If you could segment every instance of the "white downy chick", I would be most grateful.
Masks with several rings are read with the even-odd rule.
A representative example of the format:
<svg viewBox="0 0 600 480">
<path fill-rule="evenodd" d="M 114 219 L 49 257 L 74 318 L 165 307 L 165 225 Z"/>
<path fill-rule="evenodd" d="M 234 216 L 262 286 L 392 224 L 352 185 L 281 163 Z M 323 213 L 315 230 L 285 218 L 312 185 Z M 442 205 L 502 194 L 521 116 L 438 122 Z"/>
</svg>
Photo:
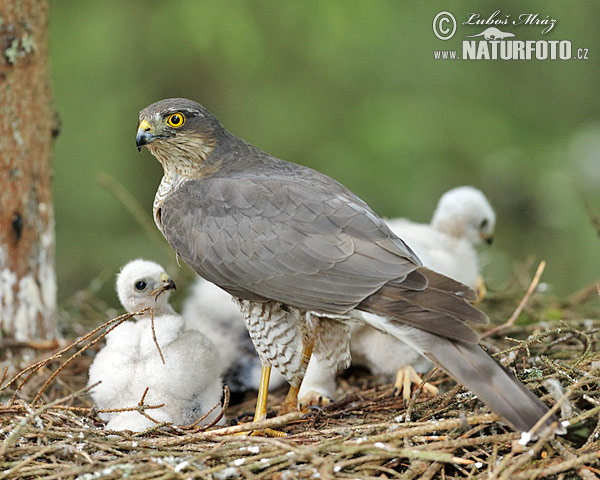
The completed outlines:
<svg viewBox="0 0 600 480">
<path fill-rule="evenodd" d="M 148 386 L 148 392 L 144 400 L 145 405 L 166 405 L 156 409 L 148 409 L 145 413 L 157 421 L 183 425 L 192 424 L 221 401 L 222 393 L 222 366 L 217 349 L 208 338 L 197 331 L 186 329 L 182 317 L 176 314 L 168 302 L 170 291 L 176 287 L 162 267 L 156 263 L 143 260 L 135 260 L 124 266 L 117 278 L 117 293 L 122 304 L 129 314 L 151 306 L 153 312 L 156 338 L 165 359 L 164 365 L 152 336 L 150 311 L 145 312 L 118 326 L 106 336 L 106 345 L 96 356 L 90 368 L 88 386 L 101 382 L 91 390 L 91 396 L 99 409 L 131 407 L 137 405 Z M 141 431 L 156 425 L 153 421 L 134 411 L 99 414 L 107 423 L 105 429 Z M 218 407 L 201 423 L 206 424 L 213 420 L 221 412 Z"/>
<path fill-rule="evenodd" d="M 388 220 L 389 227 L 411 247 L 426 267 L 455 279 L 473 288 L 477 287 L 480 271 L 477 252 L 475 247 L 483 241 L 491 245 L 496 220 L 494 211 L 481 191 L 469 186 L 461 186 L 444 193 L 439 201 L 430 224 L 419 224 L 403 218 Z M 367 366 L 373 373 L 393 377 L 400 369 L 412 365 L 417 372 L 422 373 L 431 368 L 431 363 L 403 343 L 368 326 L 353 327 L 351 342 L 351 351 L 353 363 Z M 317 398 L 332 398 L 335 393 L 335 374 L 322 365 L 313 357 L 309 365 L 299 396 L 301 403 L 315 403 Z"/>
<path fill-rule="evenodd" d="M 401 218 L 389 220 L 388 224 L 394 233 L 404 240 L 415 252 L 425 266 L 461 282 L 472 288 L 476 287 L 480 270 L 476 248 L 482 241 L 492 244 L 496 218 L 493 210 L 483 193 L 479 190 L 469 186 L 463 186 L 450 190 L 441 196 L 430 224 L 420 224 Z"/>
<path fill-rule="evenodd" d="M 255 350 L 247 330 L 244 319 L 239 308 L 227 292 L 210 282 L 198 277 L 185 300 L 182 312 L 186 328 L 201 331 L 216 345 L 220 353 L 225 373 L 224 382 L 230 389 L 232 393 L 241 393 L 251 390 L 257 390 L 259 385 L 261 372 L 261 362 Z M 273 368 L 269 385 L 270 392 L 286 383 L 285 379 Z"/>
</svg>

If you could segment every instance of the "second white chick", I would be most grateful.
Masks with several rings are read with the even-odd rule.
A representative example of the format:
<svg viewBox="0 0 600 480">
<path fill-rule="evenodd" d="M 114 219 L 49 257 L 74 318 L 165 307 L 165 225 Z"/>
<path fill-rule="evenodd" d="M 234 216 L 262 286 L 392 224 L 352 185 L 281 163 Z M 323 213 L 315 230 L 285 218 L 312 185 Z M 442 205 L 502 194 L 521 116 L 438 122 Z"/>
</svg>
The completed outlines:
<svg viewBox="0 0 600 480">
<path fill-rule="evenodd" d="M 481 191 L 470 186 L 461 186 L 444 193 L 438 203 L 430 224 L 419 224 L 403 218 L 394 219 L 386 221 L 394 233 L 402 238 L 414 251 L 426 267 L 452 278 L 474 289 L 478 288 L 480 269 L 477 251 L 475 247 L 484 241 L 491 245 L 493 238 L 496 218 L 493 210 L 485 196 Z"/>
<path fill-rule="evenodd" d="M 217 347 L 220 353 L 225 373 L 223 379 L 233 393 L 243 393 L 249 390 L 258 390 L 261 372 L 261 362 L 255 350 L 239 308 L 233 301 L 231 295 L 212 283 L 198 277 L 191 289 L 184 303 L 182 314 L 187 328 L 203 332 Z M 269 385 L 271 391 L 287 383 L 278 371 L 273 368 Z"/>
<path fill-rule="evenodd" d="M 462 282 L 482 294 L 485 290 L 480 278 L 480 270 L 476 246 L 484 241 L 491 245 L 496 221 L 495 213 L 483 193 L 474 187 L 461 186 L 444 193 L 439 201 L 430 224 L 419 224 L 403 218 L 388 220 L 389 227 L 411 247 L 426 267 Z M 401 342 L 368 326 L 353 327 L 351 342 L 351 352 L 353 363 L 366 366 L 374 373 L 396 378 L 395 383 L 398 392 L 402 392 L 406 400 L 410 394 L 410 384 L 422 382 L 416 371 L 422 373 L 431 368 L 431 363 Z M 301 404 L 313 404 L 327 398 L 333 398 L 335 393 L 335 374 L 312 357 L 299 396 Z M 426 384 L 424 388 L 430 394 L 436 394 L 436 388 Z"/>
<path fill-rule="evenodd" d="M 165 359 L 163 363 L 153 339 L 150 312 L 145 312 L 118 326 L 106 336 L 106 345 L 96 356 L 90 368 L 88 386 L 101 382 L 91 390 L 91 396 L 99 409 L 110 409 L 136 406 L 148 388 L 143 404 L 150 405 L 165 404 L 160 408 L 148 410 L 144 412 L 158 422 L 168 422 L 179 425 L 188 425 L 193 423 L 222 400 L 222 365 L 217 348 L 208 338 L 197 331 L 186 329 L 182 317 L 176 314 L 168 302 L 170 291 L 176 287 L 162 267 L 156 263 L 143 260 L 135 260 L 124 266 L 117 278 L 117 293 L 124 308 L 131 313 L 150 307 L 154 317 L 156 338 Z M 101 413 L 100 417 L 107 422 L 105 429 L 141 431 L 157 424 L 136 411 L 127 412 Z M 220 411 L 218 406 L 201 424 L 207 424 L 216 418 Z"/>
</svg>

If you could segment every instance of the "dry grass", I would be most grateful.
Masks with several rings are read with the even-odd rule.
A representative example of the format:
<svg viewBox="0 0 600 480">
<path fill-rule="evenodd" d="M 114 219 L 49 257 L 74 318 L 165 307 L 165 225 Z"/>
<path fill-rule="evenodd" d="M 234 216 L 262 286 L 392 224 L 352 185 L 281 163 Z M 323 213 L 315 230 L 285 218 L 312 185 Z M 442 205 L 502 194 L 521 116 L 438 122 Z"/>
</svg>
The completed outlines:
<svg viewBox="0 0 600 480">
<path fill-rule="evenodd" d="M 253 396 L 227 409 L 227 417 L 241 420 L 237 426 L 207 430 L 161 424 L 141 434 L 105 431 L 84 389 L 92 351 L 106 327 L 55 353 L 42 353 L 39 359 L 29 358 L 31 369 L 7 372 L 0 383 L 0 478 L 72 479 L 121 478 L 135 479 L 190 478 L 214 479 L 377 478 L 478 478 L 495 479 L 574 478 L 595 479 L 600 475 L 600 370 L 598 300 L 593 287 L 562 303 L 535 292 L 523 305 L 520 318 L 538 321 L 525 327 L 509 324 L 485 337 L 485 344 L 538 395 L 570 422 L 567 436 L 541 439 L 524 448 L 518 443 L 519 435 L 497 422 L 498 417 L 436 369 L 427 378 L 445 392 L 432 399 L 424 399 L 417 388 L 407 406 L 392 394 L 392 385 L 377 385 L 377 379 L 356 369 L 340 380 L 345 394 L 339 401 L 317 409 L 267 419 L 262 426 L 282 430 L 289 435 L 281 439 L 233 435 L 237 431 L 249 430 L 247 412 L 253 410 Z M 527 286 L 517 282 L 513 292 L 491 298 L 483 308 L 495 319 L 510 319 Z M 2 352 L 16 370 L 21 358 L 53 345 L 33 344 L 13 344 Z M 156 406 L 141 402 L 130 407 L 148 416 Z M 272 407 L 282 400 L 284 391 L 270 397 Z M 114 326 L 130 317 L 120 316 L 108 323 Z"/>
</svg>

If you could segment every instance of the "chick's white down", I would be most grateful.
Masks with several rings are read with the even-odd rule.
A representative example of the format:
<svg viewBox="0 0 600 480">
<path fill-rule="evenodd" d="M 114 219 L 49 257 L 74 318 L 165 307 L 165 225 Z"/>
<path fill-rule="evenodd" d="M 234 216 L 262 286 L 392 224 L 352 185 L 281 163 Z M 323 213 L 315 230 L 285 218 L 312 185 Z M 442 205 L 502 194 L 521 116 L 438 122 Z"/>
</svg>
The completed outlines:
<svg viewBox="0 0 600 480">
<path fill-rule="evenodd" d="M 231 295 L 212 283 L 198 277 L 185 300 L 182 312 L 186 328 L 202 331 L 217 347 L 221 355 L 222 364 L 225 372 L 224 380 L 232 392 L 242 393 L 249 390 L 257 390 L 260 383 L 261 363 L 252 343 L 242 315 L 239 308 L 233 301 Z M 269 390 L 273 390 L 286 383 L 285 379 L 273 368 L 269 385 Z"/>
<path fill-rule="evenodd" d="M 165 288 L 169 280 L 160 264 L 143 260 L 135 260 L 124 266 L 117 278 L 117 293 L 124 308 L 131 313 L 151 306 L 153 312 L 156 336 L 165 360 L 164 365 L 152 336 L 150 312 L 145 312 L 120 325 L 106 336 L 106 344 L 96 356 L 89 370 L 89 385 L 101 382 L 91 390 L 92 398 L 99 409 L 110 409 L 136 406 L 148 386 L 148 392 L 144 400 L 145 405 L 165 405 L 161 408 L 145 410 L 147 414 L 158 422 L 169 422 L 180 425 L 192 424 L 220 401 L 222 396 L 222 365 L 217 348 L 207 337 L 195 330 L 187 330 L 181 316 L 177 315 L 168 302 L 170 290 Z M 100 417 L 107 422 L 105 429 L 141 431 L 157 424 L 136 411 L 128 412 L 101 413 Z M 215 419 L 221 409 L 217 408 L 201 423 L 205 424 Z"/>
<path fill-rule="evenodd" d="M 413 249 L 425 266 L 474 288 L 480 272 L 478 257 L 475 247 L 485 241 L 491 241 L 495 226 L 495 213 L 483 193 L 479 190 L 469 186 L 463 186 L 450 190 L 441 196 L 430 224 L 419 224 L 403 218 L 389 220 L 387 225 Z"/>
<path fill-rule="evenodd" d="M 430 224 L 421 224 L 402 218 L 388 220 L 389 227 L 411 247 L 426 267 L 455 279 L 475 289 L 480 272 L 478 257 L 475 247 L 483 241 L 491 242 L 496 220 L 494 211 L 481 191 L 469 186 L 461 186 L 444 193 L 439 201 Z M 353 328 L 351 342 L 351 351 L 353 363 L 366 366 L 374 373 L 393 377 L 400 368 L 412 365 L 417 372 L 421 373 L 426 371 L 431 367 L 431 363 L 403 343 L 371 327 L 363 326 Z M 313 357 L 310 363 L 300 390 L 299 398 L 301 403 L 313 403 L 317 397 L 332 398 L 335 393 L 335 373 Z"/>
</svg>

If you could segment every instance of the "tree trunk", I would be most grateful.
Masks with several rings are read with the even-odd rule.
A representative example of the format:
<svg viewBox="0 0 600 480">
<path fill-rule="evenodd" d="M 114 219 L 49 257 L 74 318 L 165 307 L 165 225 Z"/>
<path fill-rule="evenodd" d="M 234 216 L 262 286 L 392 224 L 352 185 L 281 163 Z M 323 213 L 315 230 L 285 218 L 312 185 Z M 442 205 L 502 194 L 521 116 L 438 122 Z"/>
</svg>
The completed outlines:
<svg viewBox="0 0 600 480">
<path fill-rule="evenodd" d="M 56 283 L 54 267 L 54 228 L 51 192 L 50 154 L 53 136 L 57 133 L 52 107 L 48 65 L 48 5 L 46 0 L 0 0 L 0 337 L 5 336 L 19 340 L 54 337 L 56 333 Z"/>
</svg>

